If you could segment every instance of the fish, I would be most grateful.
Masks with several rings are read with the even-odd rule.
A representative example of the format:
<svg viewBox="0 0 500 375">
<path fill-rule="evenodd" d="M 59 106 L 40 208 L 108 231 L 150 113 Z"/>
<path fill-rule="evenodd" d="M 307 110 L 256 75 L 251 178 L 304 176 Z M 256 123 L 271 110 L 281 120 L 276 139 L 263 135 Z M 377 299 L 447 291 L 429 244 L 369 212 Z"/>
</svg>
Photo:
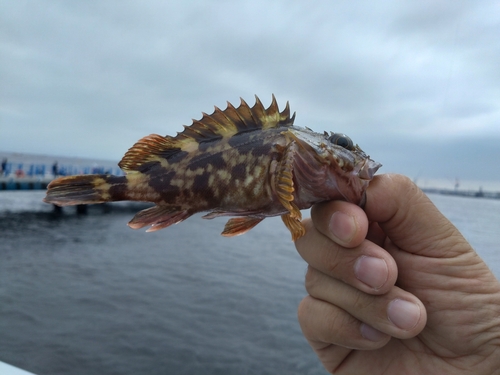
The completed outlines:
<svg viewBox="0 0 500 375">
<path fill-rule="evenodd" d="M 205 212 L 204 219 L 231 215 L 221 235 L 229 237 L 246 233 L 267 217 L 280 215 L 294 242 L 305 234 L 301 211 L 319 202 L 340 199 L 363 206 L 366 199 L 365 191 L 381 164 L 371 159 L 345 134 L 329 132 L 317 133 L 309 128 L 294 125 L 295 113 L 291 116 L 288 102 L 281 113 L 273 93 L 271 103 L 267 109 L 256 95 L 252 108 L 242 98 L 238 108 L 228 102 L 225 111 L 216 106 L 212 114 L 203 113 L 201 120 L 195 120 L 175 136 L 152 134 L 137 141 L 126 153 L 118 165 L 126 173 L 120 176 L 105 174 L 66 176 L 55 179 L 48 185 L 45 202 L 61 206 L 104 203 L 114 201 L 130 201 L 153 202 L 153 206 L 138 212 L 128 224 L 133 230 L 149 226 L 148 232 L 159 230 L 181 222 L 196 213 Z"/>
</svg>

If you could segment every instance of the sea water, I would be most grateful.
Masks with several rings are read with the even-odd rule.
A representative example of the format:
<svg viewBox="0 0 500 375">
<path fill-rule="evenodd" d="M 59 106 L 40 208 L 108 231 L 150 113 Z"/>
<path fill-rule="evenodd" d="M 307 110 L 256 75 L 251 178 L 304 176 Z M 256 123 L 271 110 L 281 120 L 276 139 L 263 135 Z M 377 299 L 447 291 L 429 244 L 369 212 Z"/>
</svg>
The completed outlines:
<svg viewBox="0 0 500 375">
<path fill-rule="evenodd" d="M 326 373 L 301 334 L 296 315 L 297 306 L 306 293 L 303 285 L 306 265 L 295 250 L 289 234 L 279 218 L 269 218 L 242 237 L 226 238 L 219 236 L 226 219 L 203 220 L 196 216 L 176 226 L 152 233 L 131 230 L 126 223 L 140 207 L 120 204 L 109 209 L 93 205 L 86 215 L 77 215 L 74 208 L 65 208 L 62 214 L 53 213 L 51 206 L 40 203 L 44 192 L 0 192 L 0 360 L 41 375 L 58 374 L 320 374 Z M 496 274 L 500 277 L 500 200 L 493 200 L 431 195 L 431 200 L 452 220 Z"/>
</svg>

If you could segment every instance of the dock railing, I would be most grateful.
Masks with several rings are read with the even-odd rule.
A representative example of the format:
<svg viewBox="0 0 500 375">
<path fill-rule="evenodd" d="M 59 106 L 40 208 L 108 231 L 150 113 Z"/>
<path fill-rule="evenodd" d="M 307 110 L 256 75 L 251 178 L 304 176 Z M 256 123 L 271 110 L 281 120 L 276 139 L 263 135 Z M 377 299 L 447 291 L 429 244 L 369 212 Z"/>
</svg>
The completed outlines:
<svg viewBox="0 0 500 375">
<path fill-rule="evenodd" d="M 111 168 L 101 166 L 75 165 L 66 165 L 68 164 L 56 165 L 38 164 L 9 162 L 4 164 L 0 172 L 0 190 L 45 190 L 50 182 L 57 177 L 73 175 L 100 174 L 105 174 L 124 175 L 123 171 L 117 167 Z"/>
</svg>

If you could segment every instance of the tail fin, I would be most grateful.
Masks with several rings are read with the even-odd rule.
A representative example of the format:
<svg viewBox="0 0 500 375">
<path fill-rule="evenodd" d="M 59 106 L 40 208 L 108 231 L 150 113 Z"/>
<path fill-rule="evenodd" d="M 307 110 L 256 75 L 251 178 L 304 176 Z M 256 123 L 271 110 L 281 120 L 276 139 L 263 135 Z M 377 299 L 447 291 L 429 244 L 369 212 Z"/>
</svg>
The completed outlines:
<svg viewBox="0 0 500 375">
<path fill-rule="evenodd" d="M 48 186 L 47 196 L 43 200 L 48 203 L 52 203 L 60 206 L 101 203 L 126 199 L 127 185 L 127 180 L 125 176 L 102 175 L 79 175 L 59 178 L 51 182 Z"/>
</svg>

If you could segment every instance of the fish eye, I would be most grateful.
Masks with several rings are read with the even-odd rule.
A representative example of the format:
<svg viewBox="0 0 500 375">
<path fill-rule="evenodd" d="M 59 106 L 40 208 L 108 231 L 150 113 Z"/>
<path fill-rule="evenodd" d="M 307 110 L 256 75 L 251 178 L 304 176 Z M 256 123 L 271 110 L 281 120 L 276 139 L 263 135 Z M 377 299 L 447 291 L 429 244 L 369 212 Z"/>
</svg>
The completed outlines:
<svg viewBox="0 0 500 375">
<path fill-rule="evenodd" d="M 351 139 L 347 136 L 343 134 L 339 133 L 331 133 L 331 136 L 328 138 L 331 143 L 342 147 L 351 150 L 353 149 L 353 143 Z"/>
</svg>

